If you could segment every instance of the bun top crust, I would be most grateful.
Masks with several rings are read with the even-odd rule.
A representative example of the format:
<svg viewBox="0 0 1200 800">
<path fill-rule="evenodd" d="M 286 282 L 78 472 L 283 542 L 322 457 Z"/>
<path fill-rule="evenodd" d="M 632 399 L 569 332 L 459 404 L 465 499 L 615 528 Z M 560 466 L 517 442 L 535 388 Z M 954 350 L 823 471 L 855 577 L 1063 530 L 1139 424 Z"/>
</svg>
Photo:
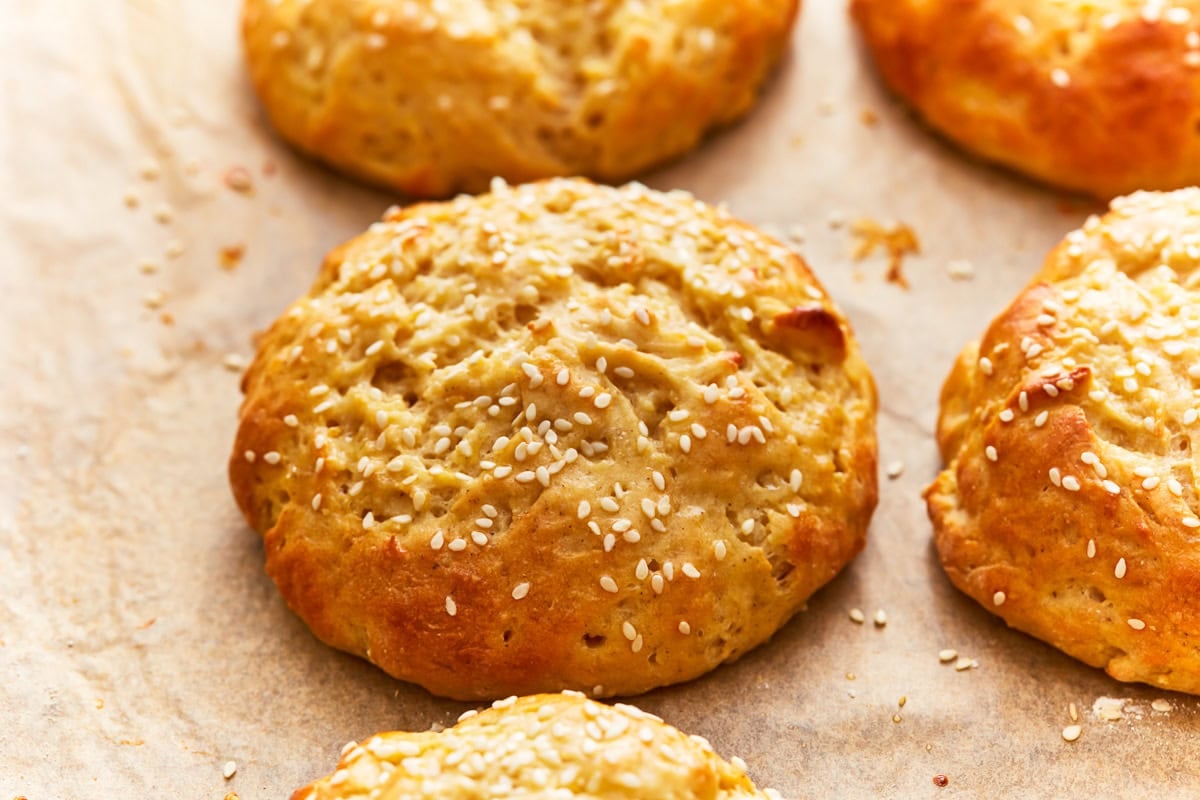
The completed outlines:
<svg viewBox="0 0 1200 800">
<path fill-rule="evenodd" d="M 982 341 L 966 347 L 943 389 L 939 441 L 947 466 L 927 494 L 942 559 L 953 582 L 1010 623 L 1123 680 L 1200 694 L 1200 503 L 1197 498 L 1200 440 L 1200 190 L 1164 194 L 1143 193 L 1115 201 L 1108 217 L 1090 220 L 1051 254 L 1042 273 L 989 328 Z"/>
<path fill-rule="evenodd" d="M 1141 189 L 1174 189 L 1200 182 L 1200 138 L 1195 134 L 1200 115 L 1200 0 L 1174 0 L 1170 4 L 1121 0 L 977 0 L 853 0 L 852 11 L 886 83 L 914 106 L 931 125 L 962 146 L 991 161 L 1009 166 L 1047 183 L 1107 198 Z"/>
<path fill-rule="evenodd" d="M 670 798 L 681 800 L 734 800 L 738 798 L 780 798 L 775 791 L 758 792 L 738 758 L 733 765 L 720 758 L 702 737 L 685 735 L 656 717 L 628 705 L 607 706 L 574 693 L 505 699 L 480 713 L 468 712 L 456 726 L 441 733 L 383 733 L 345 747 L 336 772 L 294 793 L 291 800 L 356 800 L 360 798 L 437 798 L 441 800 L 474 800 L 481 797 L 602 798 L 606 800 Z"/>
<path fill-rule="evenodd" d="M 848 325 L 800 259 L 784 246 L 688 195 L 557 180 L 397 211 L 329 256 L 313 289 L 270 327 L 244 380 L 245 398 L 230 470 L 235 497 L 253 528 L 265 534 L 267 567 L 288 602 L 321 637 L 437 694 L 473 699 L 572 687 L 600 695 L 629 694 L 694 677 L 764 641 L 861 548 L 876 494 L 873 384 Z"/>
<path fill-rule="evenodd" d="M 788 43 L 799 0 L 680 0 L 670 3 L 623 0 L 488 0 L 245 0 L 242 31 L 252 81 L 269 116 L 283 137 L 304 151 L 354 175 L 418 197 L 442 197 L 458 191 L 483 191 L 494 174 L 516 182 L 561 175 L 584 175 L 608 181 L 623 180 L 691 149 L 706 131 L 740 117 L 753 105 L 758 89 Z"/>
</svg>

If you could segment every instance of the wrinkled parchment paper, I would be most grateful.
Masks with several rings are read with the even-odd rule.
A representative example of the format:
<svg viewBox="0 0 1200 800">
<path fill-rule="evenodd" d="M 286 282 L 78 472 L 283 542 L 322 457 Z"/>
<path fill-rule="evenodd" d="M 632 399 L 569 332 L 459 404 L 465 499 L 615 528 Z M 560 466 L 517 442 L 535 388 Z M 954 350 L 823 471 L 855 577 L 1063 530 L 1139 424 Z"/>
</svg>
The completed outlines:
<svg viewBox="0 0 1200 800">
<path fill-rule="evenodd" d="M 383 730 L 450 724 L 466 705 L 441 701 L 318 643 L 284 606 L 263 571 L 261 544 L 236 513 L 224 475 L 235 420 L 239 366 L 251 351 L 251 337 L 307 288 L 325 251 L 373 222 L 395 198 L 359 187 L 295 156 L 272 137 L 245 81 L 237 41 L 238 0 L 9 0 L 0 18 L 0 677 L 0 797 L 57 798 L 279 798 L 332 768 L 341 744 Z M 636 703 L 746 759 L 756 780 L 795 798 L 1195 797 L 1200 794 L 1200 700 L 1115 682 L 1002 625 L 951 588 L 936 564 L 920 493 L 939 465 L 932 438 L 938 388 L 956 353 L 1025 282 L 1049 247 L 1093 209 L 966 160 L 919 128 L 877 85 L 838 0 L 809 0 L 789 59 L 752 117 L 646 181 L 659 188 L 684 187 L 761 225 L 806 235 L 802 251 L 854 322 L 881 389 L 881 464 L 903 463 L 898 479 L 881 478 L 882 497 L 866 552 L 767 646 L 701 680 L 639 698 Z M 910 290 L 885 281 L 883 257 L 854 262 L 850 222 L 863 218 L 908 223 L 921 239 L 923 253 L 904 261 Z M 1077 706 L 1083 733 L 1073 745 L 1062 740 L 1071 702 Z M 978 665 L 960 672 L 937 657 L 949 647 Z M 849 620 L 854 606 L 866 612 L 866 625 Z M 878 608 L 887 612 L 886 627 L 871 624 Z"/>
</svg>

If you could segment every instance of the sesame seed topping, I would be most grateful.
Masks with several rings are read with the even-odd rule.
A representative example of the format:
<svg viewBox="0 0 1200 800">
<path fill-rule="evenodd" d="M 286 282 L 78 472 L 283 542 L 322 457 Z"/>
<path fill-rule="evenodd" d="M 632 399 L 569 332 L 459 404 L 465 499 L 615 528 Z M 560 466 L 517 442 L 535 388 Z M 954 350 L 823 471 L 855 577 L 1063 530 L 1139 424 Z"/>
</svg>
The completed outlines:
<svg viewBox="0 0 1200 800">
<path fill-rule="evenodd" d="M 701 577 L 700 571 L 690 562 L 685 562 L 682 567 L 681 571 L 686 576 L 693 579 L 697 579 Z"/>
<path fill-rule="evenodd" d="M 600 578 L 599 582 L 602 589 L 607 592 L 611 593 L 615 593 L 618 591 L 618 587 L 615 581 L 612 577 L 605 575 Z"/>
<path fill-rule="evenodd" d="M 661 594 L 664 589 L 664 577 L 660 574 L 656 573 L 651 578 L 651 584 L 653 591 L 657 594 Z"/>
<path fill-rule="evenodd" d="M 722 561 L 725 557 L 727 553 L 727 547 L 724 540 L 716 540 L 714 543 L 714 555 L 717 561 Z"/>
<path fill-rule="evenodd" d="M 1181 521 L 1184 526 L 1190 528 L 1200 528 L 1200 519 L 1194 516 L 1184 516 Z"/>
<path fill-rule="evenodd" d="M 515 476 L 515 480 L 520 483 L 531 483 L 537 479 L 536 472 L 527 470 L 519 473 Z"/>
<path fill-rule="evenodd" d="M 479 546 L 486 546 L 489 540 L 486 535 L 481 531 L 473 531 L 471 534 L 471 538 L 474 543 Z"/>
<path fill-rule="evenodd" d="M 988 357 L 984 356 L 979 359 L 978 363 L 980 371 L 986 376 L 990 376 L 994 373 L 993 363 Z"/>
<path fill-rule="evenodd" d="M 1172 477 L 1168 479 L 1167 484 L 1168 489 L 1175 497 L 1182 497 L 1183 489 L 1182 484 L 1176 479 Z"/>
<path fill-rule="evenodd" d="M 592 420 L 590 416 L 583 412 L 577 412 L 572 416 L 575 422 L 582 425 L 588 425 L 592 424 Z"/>
<path fill-rule="evenodd" d="M 660 491 L 665 491 L 665 479 L 661 472 L 656 470 L 652 474 L 652 480 L 656 488 Z"/>
<path fill-rule="evenodd" d="M 445 599 L 445 609 L 447 614 L 452 617 L 456 616 L 457 612 L 457 605 L 451 596 L 447 595 Z"/>
<path fill-rule="evenodd" d="M 263 455 L 263 460 L 267 463 L 273 465 L 279 464 L 281 460 L 281 455 L 275 451 L 269 451 Z"/>
<path fill-rule="evenodd" d="M 1127 572 L 1127 564 L 1125 558 L 1120 558 L 1116 564 L 1114 571 L 1114 576 L 1118 579 L 1123 579 Z"/>
<path fill-rule="evenodd" d="M 1062 486 L 1061 471 L 1056 467 L 1049 468 L 1048 475 L 1051 483 L 1057 487 Z"/>
<path fill-rule="evenodd" d="M 985 449 L 985 455 L 988 460 L 992 462 L 998 461 L 998 456 L 996 448 L 992 445 L 988 445 Z"/>
<path fill-rule="evenodd" d="M 1007 598 L 1007 594 L 1003 591 L 996 591 L 993 595 L 992 599 L 994 605 L 998 607 L 1003 605 Z"/>
<path fill-rule="evenodd" d="M 251 450 L 246 450 L 243 454 L 244 459 L 249 463 L 254 463 L 256 459 L 256 453 Z"/>
<path fill-rule="evenodd" d="M 466 549 L 467 543 L 465 539 L 461 538 L 454 538 L 447 546 L 450 551 L 456 552 L 460 552 Z"/>
<path fill-rule="evenodd" d="M 1089 539 L 1087 547 L 1087 556 L 1090 560 L 1095 557 L 1097 551 L 1096 544 L 1094 539 Z"/>
<path fill-rule="evenodd" d="M 580 520 L 585 519 L 591 514 L 591 507 L 589 501 L 583 500 L 578 504 L 577 515 Z"/>
<path fill-rule="evenodd" d="M 608 512 L 613 513 L 619 511 L 620 507 L 616 500 L 610 497 L 604 497 L 599 502 L 602 509 Z"/>
<path fill-rule="evenodd" d="M 611 404 L 612 396 L 607 392 L 602 392 L 595 397 L 593 404 L 597 409 L 605 409 Z"/>
<path fill-rule="evenodd" d="M 445 539 L 443 531 L 437 530 L 431 538 L 429 544 L 430 548 L 435 551 L 439 550 L 443 547 Z"/>
<path fill-rule="evenodd" d="M 231 760 L 225 763 L 222 770 L 222 775 L 225 780 L 231 780 L 237 771 L 237 763 Z"/>
<path fill-rule="evenodd" d="M 1012 409 L 1005 408 L 998 414 L 1000 421 L 1006 423 L 1010 422 L 1014 419 L 1015 415 Z"/>
<path fill-rule="evenodd" d="M 1067 476 L 1062 478 L 1061 482 L 1061 486 L 1069 491 L 1076 492 L 1081 490 L 1081 482 L 1074 476 Z"/>
<path fill-rule="evenodd" d="M 523 599 L 528 595 L 530 588 L 530 582 L 523 582 L 516 585 L 513 589 L 511 595 L 514 600 L 519 600 Z"/>
<path fill-rule="evenodd" d="M 1072 79 L 1067 71 L 1061 68 L 1056 68 L 1052 70 L 1050 77 L 1053 84 L 1060 88 L 1064 88 L 1070 85 Z"/>
<path fill-rule="evenodd" d="M 682 434 L 679 441 L 681 450 L 686 454 L 691 452 L 692 442 L 691 437 L 687 434 Z"/>
<path fill-rule="evenodd" d="M 1127 620 L 1128 626 L 1132 629 L 1138 631 L 1144 630 L 1146 628 L 1146 624 L 1143 620 L 1136 618 L 1131 618 Z"/>
</svg>

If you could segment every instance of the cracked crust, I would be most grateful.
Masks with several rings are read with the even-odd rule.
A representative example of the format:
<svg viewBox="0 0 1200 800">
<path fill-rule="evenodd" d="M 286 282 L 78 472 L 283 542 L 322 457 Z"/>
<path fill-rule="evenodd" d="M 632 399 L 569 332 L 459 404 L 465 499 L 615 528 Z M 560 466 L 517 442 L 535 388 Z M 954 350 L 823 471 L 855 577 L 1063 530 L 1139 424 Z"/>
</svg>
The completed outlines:
<svg viewBox="0 0 1200 800">
<path fill-rule="evenodd" d="M 561 175 L 583 175 L 607 181 L 624 180 L 692 149 L 706 132 L 746 114 L 786 45 L 799 7 L 798 0 L 685 0 L 668 4 L 622 0 L 521 2 L 353 0 L 246 0 L 241 25 L 252 83 L 279 134 L 301 150 L 351 174 L 417 197 L 443 197 L 458 191 L 483 191 L 494 174 L 516 182 Z"/>
<path fill-rule="evenodd" d="M 600 695 L 625 695 L 696 677 L 765 641 L 861 549 L 876 496 L 875 391 L 848 324 L 800 259 L 781 244 L 683 193 L 661 194 L 636 185 L 614 190 L 579 180 L 556 180 L 399 210 L 329 256 L 313 289 L 272 325 L 243 381 L 245 396 L 230 472 L 234 494 L 247 519 L 265 538 L 267 569 L 287 601 L 321 639 L 439 695 L 484 698 L 570 688 Z"/>
<path fill-rule="evenodd" d="M 574 693 L 503 699 L 480 713 L 468 712 L 455 727 L 440 733 L 383 733 L 345 747 L 335 773 L 295 792 L 291 800 L 391 800 L 427 798 L 466 800 L 495 796 L 502 786 L 506 797 L 591 798 L 598 800 L 639 800 L 643 798 L 671 798 L 675 800 L 730 800 L 758 798 L 779 800 L 780 794 L 769 789 L 759 792 L 745 773 L 745 765 L 735 758 L 733 764 L 722 759 L 702 737 L 685 735 L 660 719 L 629 705 L 607 706 Z"/>
<path fill-rule="evenodd" d="M 1132 0 L 973 0 L 853 0 L 852 12 L 885 82 L 933 127 L 969 151 L 1050 184 L 1106 198 L 1141 189 L 1173 189 L 1200 183 L 1200 0 L 1174 0 L 1169 6 Z"/>
<path fill-rule="evenodd" d="M 1120 679 L 1200 695 L 1200 523 L 1197 494 L 1200 466 L 1200 272 L 1200 189 L 1164 194 L 1142 193 L 1114 201 L 1110 215 L 1090 221 L 1053 251 L 1041 273 L 992 324 L 981 341 L 964 349 L 943 388 L 938 438 L 947 467 L 925 492 L 939 553 L 952 583 L 1011 624 Z"/>
</svg>

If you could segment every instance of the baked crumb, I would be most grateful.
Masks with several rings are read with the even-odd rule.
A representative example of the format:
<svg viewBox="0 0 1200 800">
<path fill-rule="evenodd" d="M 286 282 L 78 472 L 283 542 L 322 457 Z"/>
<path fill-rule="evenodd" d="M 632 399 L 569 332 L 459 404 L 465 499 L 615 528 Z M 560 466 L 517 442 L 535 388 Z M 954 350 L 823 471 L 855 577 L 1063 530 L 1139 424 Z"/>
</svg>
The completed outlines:
<svg viewBox="0 0 1200 800">
<path fill-rule="evenodd" d="M 920 243 L 915 231 L 909 226 L 902 223 L 886 224 L 867 218 L 861 218 L 851 225 L 850 232 L 856 241 L 852 255 L 855 261 L 862 261 L 881 248 L 888 255 L 888 269 L 884 278 L 890 283 L 894 283 L 904 289 L 911 288 L 903 272 L 903 261 L 906 256 L 920 252 Z"/>
</svg>

